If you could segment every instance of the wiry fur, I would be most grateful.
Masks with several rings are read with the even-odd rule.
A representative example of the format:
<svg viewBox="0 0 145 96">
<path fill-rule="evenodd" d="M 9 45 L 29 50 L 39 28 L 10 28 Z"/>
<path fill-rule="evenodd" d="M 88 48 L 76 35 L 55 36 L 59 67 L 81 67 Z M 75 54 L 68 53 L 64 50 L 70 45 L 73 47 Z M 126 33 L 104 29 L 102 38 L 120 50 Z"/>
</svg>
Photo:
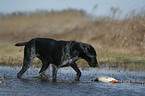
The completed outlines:
<svg viewBox="0 0 145 96">
<path fill-rule="evenodd" d="M 24 53 L 24 57 L 22 69 L 20 71 L 17 75 L 18 78 L 22 78 L 21 77 L 26 71 L 29 68 L 35 57 L 38 57 L 42 62 L 42 67 L 39 73 L 42 74 L 44 74 L 50 63 L 53 64 L 53 80 L 55 81 L 57 76 L 56 76 L 58 68 L 63 67 L 71 66 L 77 73 L 76 79 L 74 80 L 79 80 L 81 73 L 77 66 L 75 62 L 79 59 L 85 59 L 88 63 L 89 65 L 93 67 L 97 67 L 98 65 L 98 63 L 96 57 L 96 53 L 93 47 L 89 44 L 81 43 L 82 42 L 70 41 L 57 41 L 53 39 L 43 38 L 35 38 L 27 42 L 25 42 L 14 44 L 17 46 L 25 46 Z"/>
</svg>

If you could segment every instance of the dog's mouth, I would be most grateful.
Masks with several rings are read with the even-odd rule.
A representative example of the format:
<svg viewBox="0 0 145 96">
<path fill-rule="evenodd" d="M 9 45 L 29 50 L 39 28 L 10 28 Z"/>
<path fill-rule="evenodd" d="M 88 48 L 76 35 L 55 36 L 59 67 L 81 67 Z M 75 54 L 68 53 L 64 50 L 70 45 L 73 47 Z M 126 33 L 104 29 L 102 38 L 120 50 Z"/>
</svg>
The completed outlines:
<svg viewBox="0 0 145 96">
<path fill-rule="evenodd" d="M 98 63 L 90 63 L 88 64 L 92 67 L 98 67 Z"/>
<path fill-rule="evenodd" d="M 92 67 L 99 67 L 99 64 L 97 59 L 95 60 L 94 60 L 90 62 L 87 63 Z"/>
</svg>

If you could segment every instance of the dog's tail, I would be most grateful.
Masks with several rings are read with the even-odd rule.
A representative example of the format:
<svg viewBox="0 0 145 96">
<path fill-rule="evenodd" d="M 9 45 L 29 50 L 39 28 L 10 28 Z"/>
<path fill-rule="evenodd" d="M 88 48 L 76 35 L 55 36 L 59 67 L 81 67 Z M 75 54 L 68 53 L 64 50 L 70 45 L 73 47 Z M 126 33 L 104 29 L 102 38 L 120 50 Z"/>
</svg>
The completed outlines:
<svg viewBox="0 0 145 96">
<path fill-rule="evenodd" d="M 16 43 L 15 46 L 24 46 L 28 43 L 27 42 L 24 42 L 20 43 Z"/>
</svg>

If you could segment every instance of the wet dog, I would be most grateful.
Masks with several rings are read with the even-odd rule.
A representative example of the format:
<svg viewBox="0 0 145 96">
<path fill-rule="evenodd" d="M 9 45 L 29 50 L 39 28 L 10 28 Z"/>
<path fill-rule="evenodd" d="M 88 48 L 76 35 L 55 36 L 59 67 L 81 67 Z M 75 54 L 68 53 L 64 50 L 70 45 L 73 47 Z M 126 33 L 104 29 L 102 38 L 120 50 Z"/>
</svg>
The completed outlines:
<svg viewBox="0 0 145 96">
<path fill-rule="evenodd" d="M 17 43 L 16 42 L 15 46 L 25 46 L 24 51 L 24 57 L 22 69 L 20 71 L 17 75 L 18 78 L 22 78 L 21 77 L 27 70 L 29 68 L 35 57 L 38 57 L 42 62 L 42 66 L 40 71 L 39 74 L 41 74 L 45 75 L 45 72 L 49 65 L 52 64 L 53 66 L 53 79 L 51 80 L 55 81 L 56 80 L 56 76 L 57 74 L 58 68 L 63 67 L 71 66 L 77 73 L 75 80 L 79 81 L 81 74 L 81 72 L 77 66 L 75 62 L 79 59 L 85 59 L 91 67 L 97 67 L 98 65 L 98 63 L 96 57 L 96 52 L 94 48 L 89 44 L 84 43 L 80 42 L 72 41 L 58 41 L 53 39 L 45 38 L 34 38 L 27 42 Z"/>
</svg>

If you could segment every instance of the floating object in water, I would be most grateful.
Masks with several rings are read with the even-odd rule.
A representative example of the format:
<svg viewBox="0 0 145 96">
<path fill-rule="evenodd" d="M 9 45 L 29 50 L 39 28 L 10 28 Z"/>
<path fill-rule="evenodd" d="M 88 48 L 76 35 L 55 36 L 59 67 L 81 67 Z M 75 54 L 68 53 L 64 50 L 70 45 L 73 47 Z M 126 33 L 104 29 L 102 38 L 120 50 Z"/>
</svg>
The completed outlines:
<svg viewBox="0 0 145 96">
<path fill-rule="evenodd" d="M 0 77 L 0 84 L 3 84 L 4 82 L 4 77 Z"/>
<path fill-rule="evenodd" d="M 99 77 L 91 81 L 97 81 L 107 83 L 115 83 L 119 81 L 114 78 L 106 76 L 99 76 Z"/>
</svg>

